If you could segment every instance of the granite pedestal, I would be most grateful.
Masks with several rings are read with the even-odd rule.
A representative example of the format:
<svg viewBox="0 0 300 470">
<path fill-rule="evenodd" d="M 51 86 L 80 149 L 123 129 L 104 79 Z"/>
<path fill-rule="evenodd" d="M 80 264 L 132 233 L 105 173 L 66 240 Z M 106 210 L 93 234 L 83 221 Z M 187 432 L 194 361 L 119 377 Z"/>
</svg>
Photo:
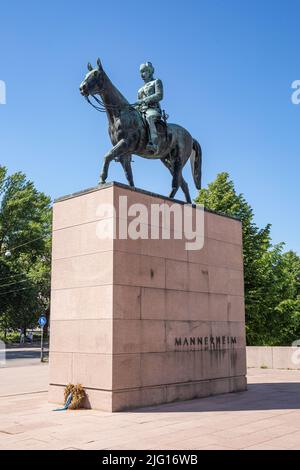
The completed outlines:
<svg viewBox="0 0 300 470">
<path fill-rule="evenodd" d="M 166 239 L 160 234 L 158 239 L 127 239 L 119 237 L 119 228 L 132 219 L 126 220 L 118 205 L 121 197 L 126 197 L 128 208 L 139 202 L 150 209 L 152 204 L 175 204 L 172 200 L 116 183 L 112 183 L 59 199 L 54 203 L 50 340 L 50 387 L 49 398 L 51 402 L 62 403 L 64 387 L 68 383 L 81 383 L 86 391 L 85 407 L 114 411 L 229 392 L 246 390 L 246 366 L 242 237 L 240 221 L 208 211 L 204 211 L 204 247 L 200 250 L 186 250 L 186 239 Z M 107 210 L 103 210 L 104 205 L 117 207 L 115 216 Z M 103 232 L 116 232 L 116 237 L 103 238 Z M 160 231 L 166 229 L 163 216 L 159 221 Z M 151 232 L 151 220 L 146 228 Z M 170 230 L 174 236 L 174 227 Z"/>
</svg>

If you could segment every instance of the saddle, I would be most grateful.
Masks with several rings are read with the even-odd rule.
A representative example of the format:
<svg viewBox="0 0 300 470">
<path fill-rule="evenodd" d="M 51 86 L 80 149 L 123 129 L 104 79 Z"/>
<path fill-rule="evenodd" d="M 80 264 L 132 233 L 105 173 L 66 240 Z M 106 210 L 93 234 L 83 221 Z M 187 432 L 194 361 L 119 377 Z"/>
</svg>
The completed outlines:
<svg viewBox="0 0 300 470">
<path fill-rule="evenodd" d="M 169 116 L 165 113 L 165 110 L 163 110 L 161 119 L 156 119 L 155 124 L 159 138 L 167 141 L 168 139 L 168 129 L 167 120 Z M 149 125 L 144 113 L 140 111 L 141 116 L 143 121 L 143 123 L 146 129 L 148 138 L 148 143 L 150 140 L 150 130 Z"/>
</svg>

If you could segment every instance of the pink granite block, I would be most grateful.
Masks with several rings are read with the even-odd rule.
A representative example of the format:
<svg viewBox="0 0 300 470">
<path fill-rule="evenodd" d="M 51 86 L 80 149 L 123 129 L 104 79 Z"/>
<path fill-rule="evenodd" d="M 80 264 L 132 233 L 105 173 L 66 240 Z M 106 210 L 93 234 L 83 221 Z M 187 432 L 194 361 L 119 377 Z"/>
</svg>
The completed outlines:
<svg viewBox="0 0 300 470">
<path fill-rule="evenodd" d="M 76 288 L 108 284 L 112 284 L 113 280 L 113 252 L 102 252 L 104 253 L 99 253 L 64 259 L 54 260 L 52 266 L 52 289 L 57 289 Z"/>
<path fill-rule="evenodd" d="M 209 279 L 208 270 L 207 266 L 194 263 L 190 263 L 170 260 L 166 260 L 166 285 L 167 289 L 181 290 L 188 291 L 208 292 Z"/>
<path fill-rule="evenodd" d="M 179 239 L 174 238 L 174 234 L 170 234 L 170 239 L 163 239 L 161 234 L 160 239 L 156 240 L 156 239 L 141 240 L 141 254 L 152 256 L 158 256 L 164 258 L 174 259 L 176 260 L 187 261 L 188 257 L 188 252 L 185 247 L 186 242 L 183 238 Z M 166 237 L 169 236 L 169 232 L 164 229 L 163 228 L 161 233 Z M 151 233 L 150 229 L 149 231 L 150 235 Z M 178 234 L 179 237 L 181 234 Z"/>
<path fill-rule="evenodd" d="M 229 375 L 232 376 L 245 376 L 247 372 L 246 367 L 246 349 L 244 348 L 240 348 L 236 349 L 233 349 L 229 350 Z"/>
<path fill-rule="evenodd" d="M 114 204 L 116 208 L 117 216 L 123 218 L 124 218 L 124 211 L 120 210 L 122 208 L 127 207 L 127 216 L 130 221 L 139 214 L 134 212 L 139 208 L 134 206 L 135 204 L 144 205 L 147 210 L 151 209 L 151 205 L 163 202 L 159 198 L 140 192 L 138 192 L 133 189 L 114 186 Z M 122 198 L 126 197 L 126 201 L 125 206 L 123 200 L 120 206 L 120 197 Z M 134 215 L 128 215 L 128 209 L 131 207 Z"/>
<path fill-rule="evenodd" d="M 209 309 L 209 294 L 200 292 L 191 292 L 179 290 L 165 289 L 142 288 L 141 299 L 141 312 L 142 318 L 147 319 L 186 320 L 206 321 L 211 319 L 211 313 Z"/>
<path fill-rule="evenodd" d="M 166 350 L 165 335 L 165 325 L 164 321 L 158 320 L 125 320 L 115 319 L 113 326 L 113 348 L 114 354 L 148 352 L 160 352 Z"/>
<path fill-rule="evenodd" d="M 198 252 L 186 251 L 185 238 L 177 240 L 172 235 L 180 233 L 171 221 L 170 239 L 165 239 L 169 214 L 167 210 L 159 219 L 142 222 L 139 229 L 148 228 L 148 235 L 159 227 L 160 239 L 127 239 L 103 240 L 97 236 L 113 215 L 103 211 L 103 205 L 113 201 L 116 209 L 115 227 L 117 232 L 124 222 L 131 224 L 136 222 L 134 211 L 128 217 L 118 209 L 119 196 L 127 196 L 127 209 L 133 205 L 143 203 L 149 214 L 155 204 L 171 206 L 174 202 L 114 184 L 106 189 L 101 188 L 55 203 L 52 278 L 50 362 L 50 400 L 63 402 L 63 386 L 69 381 L 82 382 L 87 394 L 85 406 L 108 411 L 115 411 L 219 393 L 245 389 L 245 345 L 241 232 L 241 223 L 206 211 L 204 215 L 204 248 Z M 176 210 L 183 210 L 183 205 L 175 203 Z"/>
<path fill-rule="evenodd" d="M 181 232 L 174 234 L 174 231 L 159 227 L 154 227 L 149 224 L 138 223 L 132 231 L 130 221 L 126 224 L 123 219 L 116 218 L 116 231 L 117 237 L 114 241 L 114 250 L 121 251 L 143 255 L 166 258 L 177 259 L 187 261 L 187 257 L 186 242 Z M 120 229 L 124 234 L 120 239 Z"/>
<path fill-rule="evenodd" d="M 210 387 L 211 395 L 215 395 L 228 393 L 232 391 L 231 388 L 231 383 L 229 378 L 221 378 L 221 377 L 214 380 L 210 381 Z"/>
<path fill-rule="evenodd" d="M 73 383 L 78 383 L 83 384 L 85 388 L 90 388 L 110 390 L 112 389 L 112 381 L 113 359 L 111 354 L 96 354 L 74 353 L 73 370 Z"/>
<path fill-rule="evenodd" d="M 146 354 L 141 354 L 141 384 L 143 387 L 147 386 L 160 385 L 165 384 L 169 382 L 169 378 L 165 376 L 166 369 L 165 364 L 167 361 L 166 357 L 166 353 L 150 353 Z"/>
<path fill-rule="evenodd" d="M 163 288 L 165 287 L 165 261 L 163 258 L 146 256 L 142 256 L 134 254 L 122 252 L 114 252 L 114 284 L 128 285 Z"/>
<path fill-rule="evenodd" d="M 144 288 L 137 287 L 133 286 L 124 286 L 115 284 L 113 290 L 113 315 L 115 319 L 124 319 L 122 320 L 131 319 L 136 319 L 136 320 L 141 318 L 141 299 L 142 295 L 141 292 Z"/>
<path fill-rule="evenodd" d="M 112 217 L 110 213 L 105 214 L 101 209 L 101 205 L 105 204 L 113 206 L 113 194 L 114 188 L 110 187 L 104 189 L 96 190 L 60 201 L 55 203 L 53 207 L 53 230 L 57 230 L 63 228 L 88 223 L 108 217 Z"/>
<path fill-rule="evenodd" d="M 144 387 L 156 385 L 161 385 L 185 382 L 194 380 L 194 361 L 195 353 L 190 351 L 182 353 L 180 352 L 175 353 L 169 352 L 142 354 L 141 357 L 141 368 L 142 386 Z"/>
<path fill-rule="evenodd" d="M 203 379 L 213 379 L 220 378 L 229 377 L 229 357 L 230 351 L 223 349 L 217 349 L 215 350 L 209 350 L 203 351 L 201 355 L 201 359 L 203 366 Z"/>
<path fill-rule="evenodd" d="M 229 392 L 238 392 L 247 390 L 247 380 L 244 374 L 243 376 L 237 377 L 233 377 L 229 378 L 230 388 Z"/>
<path fill-rule="evenodd" d="M 229 322 L 225 321 L 213 321 L 211 324 L 211 333 L 214 339 L 219 338 L 220 342 L 218 344 L 216 339 L 215 341 L 216 345 L 216 348 L 221 349 L 229 349 L 234 346 L 235 346 L 236 343 L 232 344 L 231 342 L 230 333 L 230 327 Z M 242 345 L 237 344 L 236 348 Z"/>
<path fill-rule="evenodd" d="M 124 222 L 124 219 L 117 217 L 115 222 L 116 230 L 116 237 L 114 241 L 114 250 L 119 251 L 125 252 L 132 253 L 139 255 L 141 254 L 141 250 L 142 236 L 148 236 L 148 224 L 141 224 L 141 226 L 137 226 L 134 234 L 137 238 L 133 238 L 128 229 L 130 226 L 130 220 Z"/>
<path fill-rule="evenodd" d="M 111 238 L 109 237 L 105 238 L 99 230 L 99 221 L 65 228 L 60 230 L 56 230 L 53 234 L 52 245 L 52 258 L 53 260 L 100 252 L 111 251 L 113 248 L 113 219 L 106 219 L 108 230 L 111 230 Z M 104 228 L 102 225 L 101 230 Z"/>
<path fill-rule="evenodd" d="M 198 321 L 209 321 L 211 318 L 209 303 L 209 294 L 205 292 L 187 292 L 188 300 L 188 318 L 193 321 L 193 320 Z M 187 319 L 185 315 L 184 318 L 181 317 L 181 319 Z M 168 318 L 172 319 L 171 317 Z"/>
<path fill-rule="evenodd" d="M 229 270 L 225 268 L 215 267 L 209 267 L 209 292 L 211 293 L 222 294 L 228 294 L 229 286 L 228 287 L 229 281 Z"/>
<path fill-rule="evenodd" d="M 85 400 L 83 404 L 84 408 L 90 409 L 94 409 L 104 411 L 110 412 L 114 411 L 112 402 L 113 398 L 112 392 L 103 390 L 96 389 L 86 389 L 86 396 Z"/>
<path fill-rule="evenodd" d="M 211 393 L 211 382 L 203 380 L 199 382 L 189 383 L 169 385 L 167 387 L 167 394 L 166 401 L 169 402 L 182 401 L 205 397 L 209 396 Z"/>
<path fill-rule="evenodd" d="M 71 321 L 51 320 L 50 327 L 51 327 L 50 348 L 50 369 L 51 367 L 51 357 L 54 352 L 59 353 L 72 353 L 79 350 L 79 325 L 76 321 Z"/>
<path fill-rule="evenodd" d="M 212 213 L 208 213 L 207 222 L 207 231 L 208 237 L 214 239 L 228 242 L 240 245 L 242 244 L 242 225 L 240 221 L 218 215 Z"/>
<path fill-rule="evenodd" d="M 141 288 L 141 319 L 152 319 L 163 320 L 167 318 L 166 302 L 167 292 L 169 292 L 164 289 L 150 288 Z"/>
<path fill-rule="evenodd" d="M 73 353 L 62 353 L 52 352 L 50 356 L 50 365 L 49 382 L 52 384 L 60 384 L 65 385 L 68 383 L 72 383 L 73 379 Z"/>
<path fill-rule="evenodd" d="M 228 297 L 228 321 L 237 321 L 244 322 L 245 320 L 245 313 L 244 296 L 230 295 Z"/>
<path fill-rule="evenodd" d="M 227 243 L 225 248 L 226 248 L 226 262 L 225 266 L 227 266 L 231 268 L 243 271 L 243 249 L 242 245 L 238 245 L 230 243 Z"/>
<path fill-rule="evenodd" d="M 112 298 L 113 294 L 113 289 L 112 285 L 104 285 L 102 286 L 94 286 L 88 287 L 53 290 L 51 294 L 51 320 L 82 320 L 112 318 L 113 308 Z"/>
<path fill-rule="evenodd" d="M 141 222 L 145 223 L 145 214 L 147 219 L 147 223 L 155 227 L 171 228 L 171 231 L 175 231 L 182 232 L 183 225 L 180 221 L 180 217 L 183 219 L 184 215 L 183 214 L 184 205 L 174 201 L 160 198 L 156 196 L 143 193 L 128 188 L 121 188 L 115 185 L 114 190 L 114 203 L 117 210 L 117 216 L 130 222 L 138 217 Z M 178 216 L 175 221 L 179 221 L 174 223 L 174 212 Z M 120 197 L 122 198 L 126 197 L 126 200 L 121 201 Z M 144 207 L 140 208 L 142 204 Z"/>
<path fill-rule="evenodd" d="M 183 352 L 192 350 L 196 350 L 202 348 L 197 338 L 202 338 L 203 342 L 203 346 L 205 346 L 205 338 L 209 338 L 211 335 L 211 322 L 195 321 L 166 321 L 166 341 L 167 351 L 181 351 Z"/>
<path fill-rule="evenodd" d="M 246 348 L 246 341 L 245 326 L 244 321 L 239 321 L 234 322 L 228 322 L 229 328 L 229 332 L 230 336 L 235 337 L 237 341 L 237 344 L 236 342 L 238 348 Z"/>
<path fill-rule="evenodd" d="M 161 212 L 159 225 L 163 228 L 179 233 L 183 236 L 190 228 L 195 229 L 195 210 L 187 212 L 185 212 L 185 205 L 179 203 L 172 200 L 163 200 L 159 201 L 159 199 L 155 197 L 154 203 L 156 206 L 153 210 L 157 210 L 159 204 Z M 153 225 L 157 225 L 157 221 L 152 218 L 151 223 Z"/>
<path fill-rule="evenodd" d="M 130 390 L 113 392 L 112 399 L 112 411 L 122 411 L 133 408 L 137 408 L 147 406 L 154 406 L 166 402 L 166 387 L 150 387 L 148 388 L 142 388 Z"/>
<path fill-rule="evenodd" d="M 235 295 L 244 296 L 244 277 L 243 272 L 242 270 L 238 270 L 230 269 L 229 272 L 229 286 L 228 293 L 232 295 Z"/>
<path fill-rule="evenodd" d="M 245 350 L 245 331 L 243 322 L 215 321 L 211 323 L 212 335 L 214 337 L 220 337 L 220 342 L 219 346 L 221 349 L 244 348 Z"/>
<path fill-rule="evenodd" d="M 98 353 L 111 354 L 113 350 L 113 339 L 112 335 L 113 329 L 113 320 L 109 319 L 104 319 L 102 320 L 93 320 L 83 321 L 79 323 L 80 328 L 79 341 L 79 348 L 78 352 L 87 353 Z"/>
<path fill-rule="evenodd" d="M 210 257 L 209 248 L 210 248 L 209 241 L 210 241 L 207 236 L 206 238 L 205 236 L 203 246 L 201 249 L 195 250 L 188 250 L 187 253 L 188 257 L 188 261 L 192 263 L 196 263 L 204 265 L 208 265 L 209 263 L 209 255 Z"/>
<path fill-rule="evenodd" d="M 189 264 L 186 262 L 171 260 L 166 260 L 166 288 L 169 289 L 180 290 L 187 291 L 189 286 L 189 272 L 188 270 Z"/>
<path fill-rule="evenodd" d="M 65 403 L 64 396 L 64 388 L 66 388 L 62 385 L 52 385 L 50 382 L 49 386 L 48 397 L 49 402 L 52 403 L 63 404 Z"/>
<path fill-rule="evenodd" d="M 209 270 L 207 266 L 193 263 L 189 263 L 188 268 L 188 279 L 189 283 L 188 286 L 188 290 L 192 291 L 201 292 L 209 292 Z"/>
<path fill-rule="evenodd" d="M 210 293 L 209 295 L 208 293 L 209 315 L 209 319 L 212 321 L 223 321 L 223 322 L 228 320 L 228 313 L 229 309 L 228 296 L 225 294 L 218 294 Z"/>
<path fill-rule="evenodd" d="M 243 271 L 239 270 L 217 267 L 211 266 L 209 268 L 209 291 L 212 293 L 226 294 L 244 296 Z"/>
<path fill-rule="evenodd" d="M 207 251 L 208 251 L 207 262 L 210 266 L 218 266 L 228 268 L 238 269 L 242 269 L 243 264 L 242 249 L 241 245 L 234 244 L 218 240 L 212 239 L 207 239 L 206 243 Z"/>
<path fill-rule="evenodd" d="M 205 321 L 210 320 L 210 316 L 208 298 L 209 300 L 208 293 L 196 292 L 191 292 L 171 290 L 166 290 L 166 318 L 169 320 L 186 320 Z"/>
<path fill-rule="evenodd" d="M 115 354 L 113 357 L 113 375 L 112 390 L 116 390 L 134 388 L 141 387 L 142 383 L 141 382 L 142 373 L 141 366 L 141 353 L 134 353 L 132 354 Z"/>
<path fill-rule="evenodd" d="M 112 320 L 108 319 L 104 319 L 102 320 L 70 320 L 66 321 L 60 320 L 51 321 L 51 335 L 50 348 L 51 352 L 64 352 L 99 353 L 112 354 Z"/>
</svg>

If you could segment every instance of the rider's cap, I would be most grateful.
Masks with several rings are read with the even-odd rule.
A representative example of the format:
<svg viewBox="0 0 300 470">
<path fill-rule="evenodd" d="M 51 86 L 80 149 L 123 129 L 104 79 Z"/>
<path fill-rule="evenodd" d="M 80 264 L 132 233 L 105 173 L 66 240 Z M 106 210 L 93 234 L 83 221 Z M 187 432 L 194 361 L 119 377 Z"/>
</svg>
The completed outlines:
<svg viewBox="0 0 300 470">
<path fill-rule="evenodd" d="M 152 74 L 154 73 L 154 68 L 151 62 L 148 61 L 146 62 L 142 64 L 141 63 L 140 70 L 141 70 L 145 68 L 150 69 Z"/>
</svg>

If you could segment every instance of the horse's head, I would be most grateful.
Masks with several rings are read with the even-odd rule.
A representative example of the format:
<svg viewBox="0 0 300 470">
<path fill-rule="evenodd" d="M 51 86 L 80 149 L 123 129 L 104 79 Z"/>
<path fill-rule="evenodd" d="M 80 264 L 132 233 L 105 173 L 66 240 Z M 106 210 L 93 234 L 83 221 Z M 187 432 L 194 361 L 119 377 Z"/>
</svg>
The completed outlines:
<svg viewBox="0 0 300 470">
<path fill-rule="evenodd" d="M 100 93 L 103 87 L 104 73 L 100 59 L 98 57 L 97 62 L 97 68 L 93 68 L 89 62 L 87 66 L 89 71 L 80 85 L 80 92 L 83 96 L 87 97 L 90 95 L 94 95 Z"/>
</svg>

